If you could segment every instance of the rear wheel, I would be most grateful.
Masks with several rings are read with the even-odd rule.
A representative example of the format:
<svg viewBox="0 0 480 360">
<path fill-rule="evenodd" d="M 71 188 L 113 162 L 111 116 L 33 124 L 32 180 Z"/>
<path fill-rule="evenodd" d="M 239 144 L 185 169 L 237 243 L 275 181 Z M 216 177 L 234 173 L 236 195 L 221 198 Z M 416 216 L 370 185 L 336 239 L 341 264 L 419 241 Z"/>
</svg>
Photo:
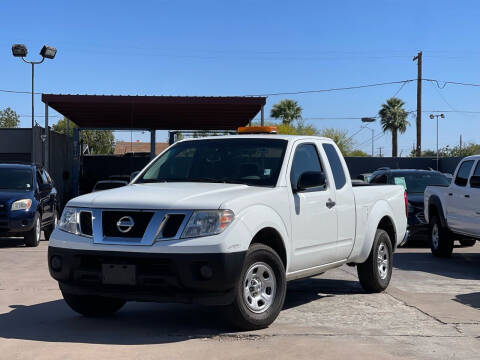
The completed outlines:
<svg viewBox="0 0 480 360">
<path fill-rule="evenodd" d="M 464 239 L 459 241 L 461 245 L 462 246 L 467 247 L 471 247 L 475 245 L 476 241 L 475 239 Z"/>
<path fill-rule="evenodd" d="M 36 212 L 34 219 L 33 226 L 32 230 L 29 231 L 25 234 L 24 238 L 24 242 L 27 247 L 36 247 L 40 244 L 41 228 L 40 215 Z"/>
<path fill-rule="evenodd" d="M 54 218 L 52 223 L 45 227 L 44 232 L 45 240 L 49 240 L 52 233 L 57 225 L 58 221 L 58 215 L 56 210 L 54 210 L 53 215 Z"/>
<path fill-rule="evenodd" d="M 365 291 L 375 293 L 384 291 L 388 286 L 391 278 L 393 257 L 392 254 L 392 246 L 390 238 L 386 231 L 379 229 L 377 229 L 372 249 L 367 261 L 357 266 L 357 271 L 360 283 Z"/>
<path fill-rule="evenodd" d="M 238 328 L 246 330 L 254 330 L 268 327 L 277 317 L 283 306 L 286 292 L 286 279 L 284 266 L 280 258 L 276 252 L 268 246 L 261 244 L 253 244 L 248 251 L 245 260 L 240 279 L 235 289 L 235 297 L 234 301 L 228 308 L 232 323 Z"/>
<path fill-rule="evenodd" d="M 125 300 L 97 296 L 79 295 L 62 292 L 64 299 L 71 309 L 80 314 L 89 317 L 97 317 L 111 315 L 113 314 L 122 308 L 126 302 Z"/>
<path fill-rule="evenodd" d="M 448 229 L 444 228 L 441 224 L 438 216 L 434 215 L 430 221 L 430 239 L 431 251 L 434 256 L 441 257 L 449 257 L 452 255 L 454 243 L 453 239 L 450 236 Z"/>
</svg>

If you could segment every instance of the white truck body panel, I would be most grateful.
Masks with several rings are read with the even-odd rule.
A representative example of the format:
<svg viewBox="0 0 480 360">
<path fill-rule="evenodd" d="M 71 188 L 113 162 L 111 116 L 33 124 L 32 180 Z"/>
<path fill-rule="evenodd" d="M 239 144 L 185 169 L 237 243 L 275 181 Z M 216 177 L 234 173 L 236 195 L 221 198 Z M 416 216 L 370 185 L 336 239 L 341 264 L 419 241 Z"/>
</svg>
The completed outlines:
<svg viewBox="0 0 480 360">
<path fill-rule="evenodd" d="M 428 186 L 424 194 L 425 214 L 425 219 L 430 219 L 429 208 L 434 199 L 438 199 L 440 210 L 448 228 L 452 231 L 458 234 L 480 238 L 480 188 L 472 187 L 469 180 L 475 175 L 480 174 L 480 155 L 465 157 L 459 164 L 456 169 L 451 183 L 448 187 L 434 186 Z M 456 180 L 461 166 L 465 163 L 472 164 L 467 176 L 468 181 L 464 184 Z"/>
</svg>

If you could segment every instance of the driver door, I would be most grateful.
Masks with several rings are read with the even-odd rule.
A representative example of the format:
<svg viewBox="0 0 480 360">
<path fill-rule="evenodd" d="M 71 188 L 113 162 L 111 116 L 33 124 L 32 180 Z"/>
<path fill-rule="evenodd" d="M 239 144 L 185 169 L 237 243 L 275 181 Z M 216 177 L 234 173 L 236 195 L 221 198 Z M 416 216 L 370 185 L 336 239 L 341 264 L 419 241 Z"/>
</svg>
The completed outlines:
<svg viewBox="0 0 480 360">
<path fill-rule="evenodd" d="M 309 171 L 320 171 L 325 173 L 316 144 L 312 143 L 300 143 L 295 150 L 290 171 L 290 182 L 291 186 L 290 193 L 291 233 L 293 252 L 291 270 L 297 271 L 315 267 L 337 261 L 336 245 L 337 239 L 337 216 L 335 207 L 327 205 L 335 201 L 335 193 L 328 181 L 326 187 L 313 188 L 300 192 L 296 190 L 296 186 L 302 173 Z"/>
</svg>

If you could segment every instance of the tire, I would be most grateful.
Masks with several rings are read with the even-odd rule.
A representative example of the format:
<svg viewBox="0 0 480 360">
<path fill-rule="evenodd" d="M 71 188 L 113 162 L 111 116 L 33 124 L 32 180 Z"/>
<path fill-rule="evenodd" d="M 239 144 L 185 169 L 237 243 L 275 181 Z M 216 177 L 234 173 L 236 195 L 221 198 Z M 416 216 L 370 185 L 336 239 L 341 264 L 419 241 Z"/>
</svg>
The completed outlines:
<svg viewBox="0 0 480 360">
<path fill-rule="evenodd" d="M 48 241 L 56 226 L 58 221 L 58 215 L 56 209 L 55 209 L 53 214 L 54 216 L 54 222 L 46 227 L 45 226 L 44 232 L 44 236 L 46 241 L 47 240 Z"/>
<path fill-rule="evenodd" d="M 126 302 L 125 300 L 103 297 L 97 296 L 93 296 L 79 295 L 66 293 L 62 291 L 62 294 L 64 299 L 71 309 L 80 314 L 89 317 L 98 317 L 111 315 L 115 313 L 123 307 Z"/>
<path fill-rule="evenodd" d="M 442 226 L 440 221 L 437 215 L 433 215 L 430 221 L 430 245 L 432 254 L 437 257 L 449 257 L 452 255 L 454 244 L 454 240 L 452 239 L 448 230 Z"/>
<path fill-rule="evenodd" d="M 286 277 L 284 264 L 276 252 L 271 248 L 262 244 L 253 244 L 249 249 L 246 255 L 240 278 L 235 288 L 235 297 L 234 301 L 228 308 L 228 314 L 233 325 L 238 328 L 244 330 L 254 330 L 266 328 L 276 319 L 284 305 L 286 290 Z M 259 275 L 259 271 L 263 273 Z"/>
<path fill-rule="evenodd" d="M 33 226 L 32 230 L 29 231 L 25 234 L 24 239 L 24 244 L 28 247 L 36 247 L 40 244 L 41 228 L 40 215 L 36 212 L 34 219 Z"/>
<path fill-rule="evenodd" d="M 381 229 L 377 229 L 371 251 L 369 256 L 365 262 L 357 266 L 357 271 L 360 283 L 362 287 L 366 292 L 373 293 L 378 293 L 384 291 L 388 286 L 391 278 L 393 258 L 392 244 L 389 236 L 387 232 Z"/>
<path fill-rule="evenodd" d="M 475 245 L 476 241 L 475 239 L 464 239 L 459 241 L 461 245 L 461 246 L 466 247 L 471 247 Z"/>
</svg>

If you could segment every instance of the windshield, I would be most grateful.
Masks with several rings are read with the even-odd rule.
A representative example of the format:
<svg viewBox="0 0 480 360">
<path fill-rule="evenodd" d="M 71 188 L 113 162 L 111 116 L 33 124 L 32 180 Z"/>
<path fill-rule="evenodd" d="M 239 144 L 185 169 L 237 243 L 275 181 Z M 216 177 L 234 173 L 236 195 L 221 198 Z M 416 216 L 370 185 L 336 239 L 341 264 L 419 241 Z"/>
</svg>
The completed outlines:
<svg viewBox="0 0 480 360">
<path fill-rule="evenodd" d="M 136 183 L 153 182 L 212 182 L 235 183 L 260 186 L 275 186 L 279 175 L 287 144 L 287 140 L 275 139 L 264 139 L 231 138 L 227 139 L 213 139 L 181 142 L 175 145 L 155 161 L 143 174 Z"/>
<path fill-rule="evenodd" d="M 31 190 L 33 185 L 32 175 L 32 171 L 28 169 L 11 168 L 7 167 L 0 167 L 0 190 Z"/>
<path fill-rule="evenodd" d="M 407 193 L 424 193 L 427 186 L 434 185 L 447 186 L 450 184 L 450 180 L 445 176 L 441 174 L 435 173 L 406 173 L 404 174 L 394 174 L 394 183 L 402 186 L 406 189 Z"/>
</svg>

